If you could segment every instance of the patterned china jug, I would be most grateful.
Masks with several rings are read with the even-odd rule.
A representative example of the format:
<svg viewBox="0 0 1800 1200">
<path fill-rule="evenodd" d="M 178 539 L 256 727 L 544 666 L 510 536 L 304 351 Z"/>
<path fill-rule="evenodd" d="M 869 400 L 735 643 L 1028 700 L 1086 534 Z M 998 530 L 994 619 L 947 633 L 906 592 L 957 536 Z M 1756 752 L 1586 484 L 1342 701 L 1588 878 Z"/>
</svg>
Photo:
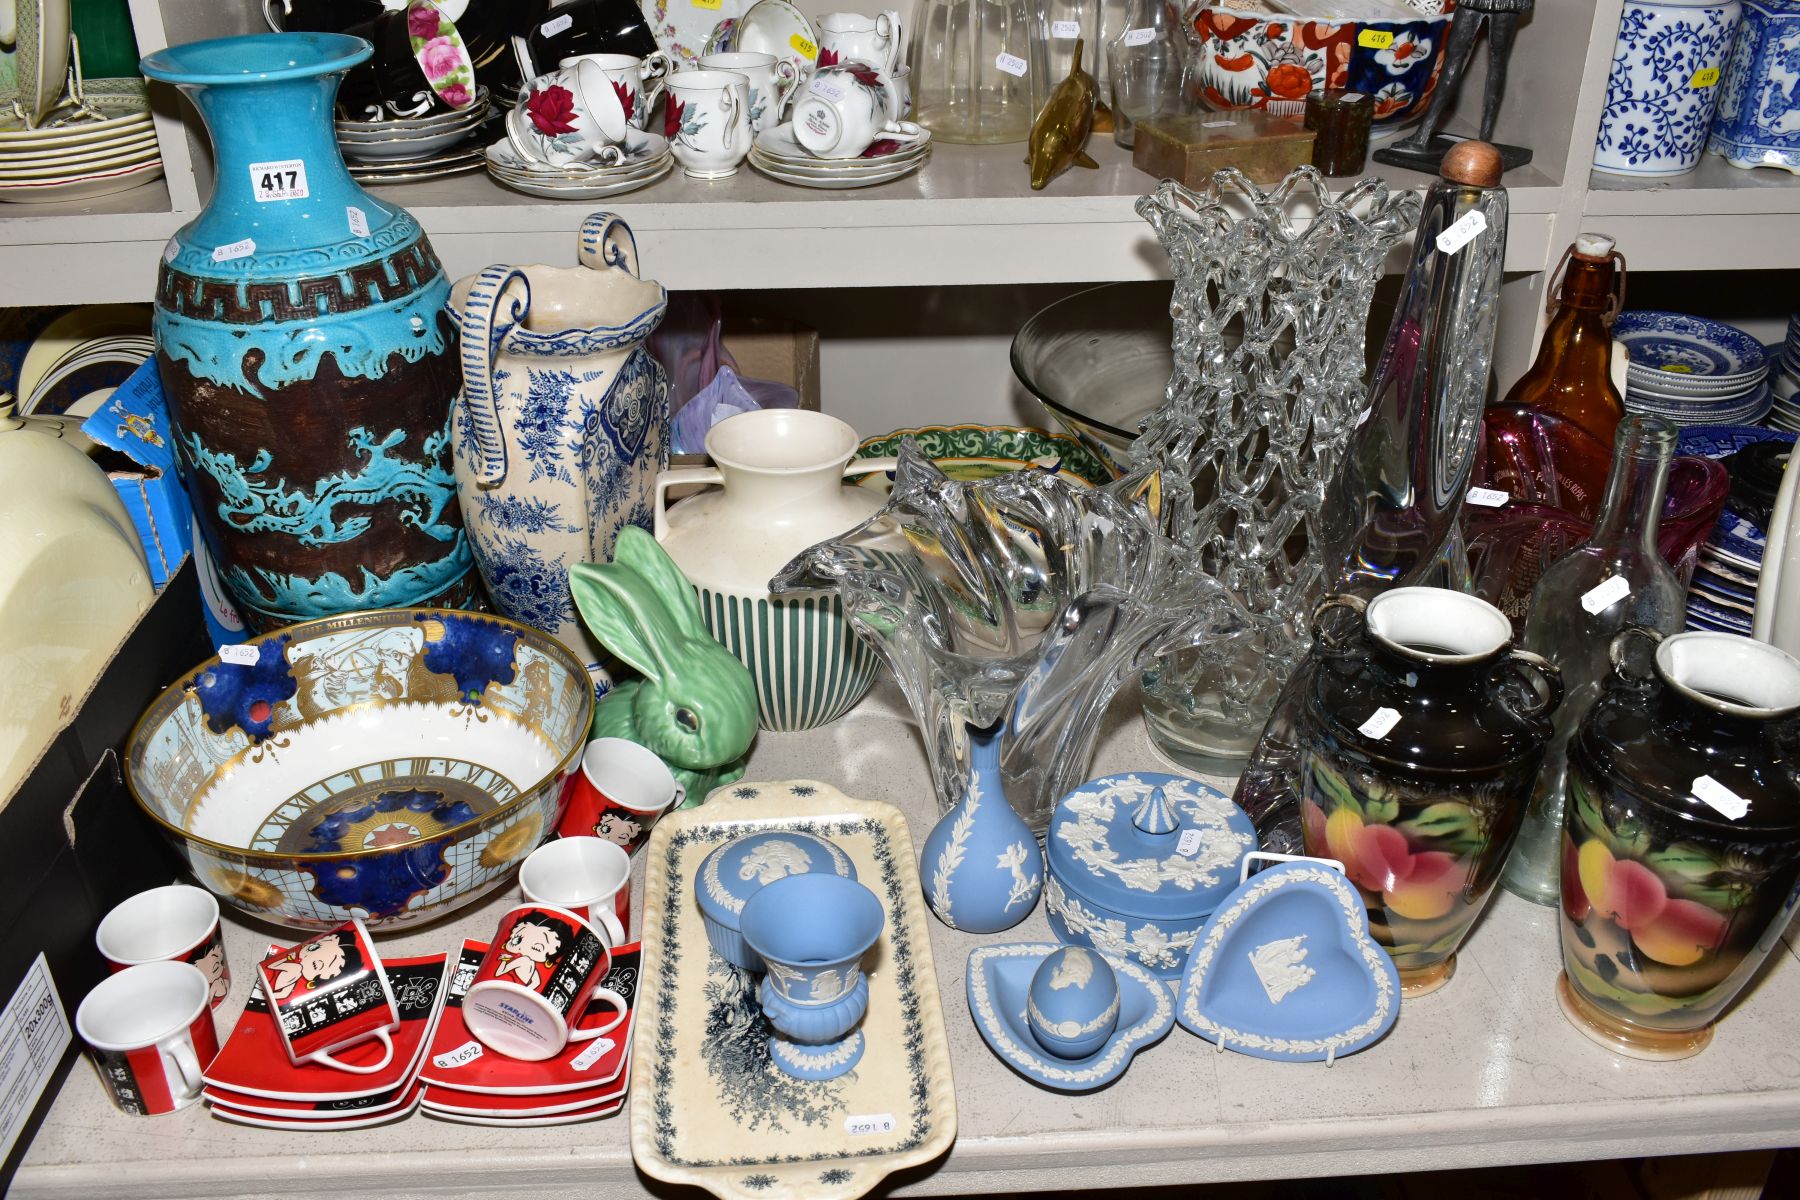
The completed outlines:
<svg viewBox="0 0 1800 1200">
<path fill-rule="evenodd" d="M 1394 959 L 1406 998 L 1418 997 L 1442 987 L 1455 969 L 1455 952 L 1490 897 L 1520 826 L 1552 730 L 1550 716 L 1562 699 L 1560 672 L 1540 656 L 1511 648 L 1511 622 L 1499 609 L 1473 596 L 1438 588 L 1402 586 L 1368 601 L 1339 595 L 1321 605 L 1314 619 L 1318 651 L 1306 669 L 1299 783 L 1306 854 L 1339 860 L 1364 899 L 1372 933 Z M 1359 614 L 1361 628 L 1349 633 L 1340 609 Z"/>
<path fill-rule="evenodd" d="M 669 403 L 666 376 L 645 345 L 666 311 L 667 295 L 660 283 L 639 278 L 635 238 L 622 218 L 599 211 L 586 218 L 579 233 L 579 266 L 491 266 L 454 284 L 450 304 L 461 326 L 463 387 L 454 422 L 455 478 L 478 569 L 501 613 L 554 635 L 597 674 L 601 655 L 577 617 L 569 589 L 568 570 L 577 563 L 611 561 L 616 536 L 627 524 L 649 529 L 656 476 L 669 454 Z"/>
</svg>

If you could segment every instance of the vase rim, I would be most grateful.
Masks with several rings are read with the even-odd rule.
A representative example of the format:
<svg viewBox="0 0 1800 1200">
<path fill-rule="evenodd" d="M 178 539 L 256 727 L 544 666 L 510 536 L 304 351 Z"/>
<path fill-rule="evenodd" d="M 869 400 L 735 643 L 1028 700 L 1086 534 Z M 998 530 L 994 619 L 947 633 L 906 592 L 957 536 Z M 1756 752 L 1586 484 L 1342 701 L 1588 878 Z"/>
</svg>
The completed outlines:
<svg viewBox="0 0 1800 1200">
<path fill-rule="evenodd" d="M 717 465 L 762 474 L 802 474 L 840 468 L 853 457 L 861 441 L 854 427 L 832 415 L 811 410 L 778 408 L 753 410 L 734 415 L 710 427 L 705 438 L 705 448 Z"/>
<path fill-rule="evenodd" d="M 1436 666 L 1468 666 L 1490 659 L 1505 648 L 1512 639 L 1511 621 L 1498 608 L 1476 596 L 1436 587 L 1404 587 L 1391 589 L 1368 601 L 1365 610 L 1365 625 L 1371 639 L 1401 657 Z"/>
<path fill-rule="evenodd" d="M 1669 636 L 1658 644 L 1654 658 L 1656 672 L 1665 684 L 1695 703 L 1722 715 L 1765 720 L 1800 712 L 1800 661 L 1775 646 L 1748 637 L 1720 632 L 1692 631 Z"/>
<path fill-rule="evenodd" d="M 176 85 L 211 85 L 256 84 L 307 78 L 344 71 L 368 60 L 374 52 L 371 43 L 361 37 L 332 33 L 261 33 L 187 43 L 153 52 L 143 57 L 139 66 L 148 77 Z"/>
</svg>

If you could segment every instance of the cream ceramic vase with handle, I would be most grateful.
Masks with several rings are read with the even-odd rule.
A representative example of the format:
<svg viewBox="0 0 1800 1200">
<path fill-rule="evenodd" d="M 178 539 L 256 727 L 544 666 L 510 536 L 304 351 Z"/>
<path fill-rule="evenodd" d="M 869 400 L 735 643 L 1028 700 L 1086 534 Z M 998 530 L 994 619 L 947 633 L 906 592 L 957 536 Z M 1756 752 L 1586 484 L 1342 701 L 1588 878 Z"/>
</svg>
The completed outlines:
<svg viewBox="0 0 1800 1200">
<path fill-rule="evenodd" d="M 850 465 L 859 440 L 851 425 L 822 413 L 777 409 L 740 414 L 711 427 L 705 445 L 717 468 L 680 468 L 662 473 L 656 483 L 655 534 L 698 591 L 706 624 L 715 638 L 745 664 L 754 679 L 762 728 L 775 731 L 808 730 L 838 718 L 860 699 L 873 681 L 877 659 L 845 622 L 841 601 L 834 592 L 770 598 L 768 580 L 799 552 L 863 523 L 881 507 L 882 498 L 869 490 L 842 485 L 845 476 L 893 468 L 893 459 L 860 460 Z M 693 484 L 723 485 L 664 509 L 668 489 Z"/>
<path fill-rule="evenodd" d="M 580 229 L 578 267 L 492 266 L 453 285 L 450 306 L 461 330 L 463 387 L 454 415 L 454 468 L 461 505 L 478 569 L 499 612 L 558 638 L 601 680 L 600 652 L 575 613 L 567 575 L 574 564 L 610 561 L 618 532 L 628 524 L 649 527 L 653 480 L 669 458 L 669 407 L 666 377 L 645 343 L 667 310 L 667 296 L 660 283 L 639 277 L 635 240 L 623 219 L 602 211 L 588 216 Z"/>
</svg>

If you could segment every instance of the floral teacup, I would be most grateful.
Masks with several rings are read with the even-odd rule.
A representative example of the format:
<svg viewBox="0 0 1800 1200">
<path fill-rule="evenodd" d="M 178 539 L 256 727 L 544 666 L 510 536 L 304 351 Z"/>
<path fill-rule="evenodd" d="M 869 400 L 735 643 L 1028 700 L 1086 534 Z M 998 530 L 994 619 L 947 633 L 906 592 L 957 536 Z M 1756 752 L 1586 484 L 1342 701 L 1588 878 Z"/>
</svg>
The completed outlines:
<svg viewBox="0 0 1800 1200">
<path fill-rule="evenodd" d="M 724 178 L 734 174 L 749 150 L 752 134 L 750 126 L 749 83 L 743 74 L 732 71 L 696 69 L 677 72 L 668 81 L 664 114 L 665 129 L 673 154 L 688 176 L 703 179 Z"/>
<path fill-rule="evenodd" d="M 831 13 L 819 19 L 819 67 L 860 62 L 872 66 L 885 73 L 896 64 L 900 43 L 901 21 L 899 12 L 890 10 L 871 18 L 858 13 Z"/>
<path fill-rule="evenodd" d="M 603 72 L 619 99 L 632 126 L 640 130 L 646 129 L 657 100 L 661 96 L 671 65 L 669 57 L 660 50 L 641 58 L 627 54 L 605 53 L 586 54 L 563 59 L 560 65 L 563 69 L 575 68 L 582 62 L 591 62 Z"/>
<path fill-rule="evenodd" d="M 506 127 L 509 141 L 522 158 L 561 167 L 607 158 L 601 151 L 615 149 L 625 136 L 628 123 L 624 105 L 602 68 L 592 61 L 581 60 L 569 67 L 533 80 L 507 118 Z"/>
<path fill-rule="evenodd" d="M 799 79 L 799 72 L 792 62 L 764 52 L 709 53 L 698 58 L 699 67 L 733 72 L 744 75 L 748 83 L 750 122 L 753 133 L 772 128 L 780 123 Z"/>
<path fill-rule="evenodd" d="M 856 158 L 878 140 L 892 140 L 903 144 L 922 140 L 926 135 L 918 125 L 889 118 L 901 112 L 901 100 L 896 86 L 861 63 L 819 69 L 793 109 L 794 139 L 809 152 L 821 158 Z"/>
</svg>

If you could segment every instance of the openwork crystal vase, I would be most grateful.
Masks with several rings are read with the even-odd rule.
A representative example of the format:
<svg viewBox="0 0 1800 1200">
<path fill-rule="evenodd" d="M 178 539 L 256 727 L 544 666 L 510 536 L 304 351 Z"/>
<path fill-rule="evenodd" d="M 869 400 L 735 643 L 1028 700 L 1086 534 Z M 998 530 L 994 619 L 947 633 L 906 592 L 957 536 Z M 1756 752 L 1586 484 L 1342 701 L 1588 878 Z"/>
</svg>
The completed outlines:
<svg viewBox="0 0 1800 1200">
<path fill-rule="evenodd" d="M 1411 192 L 1391 194 L 1383 181 L 1367 178 L 1335 196 L 1315 169 L 1305 165 L 1266 193 L 1235 169 L 1217 172 L 1203 195 L 1167 180 L 1136 208 L 1154 227 L 1173 264 L 1174 369 L 1164 404 L 1152 413 L 1133 449 L 1134 470 L 1114 488 L 1128 493 L 1160 474 L 1164 529 L 1189 555 L 1188 564 L 1223 587 L 1250 625 L 1250 636 L 1207 640 L 1161 658 L 1143 675 L 1147 726 L 1158 749 L 1192 766 L 1248 756 L 1283 684 L 1308 647 L 1307 617 L 1325 590 L 1320 512 L 1363 404 L 1364 339 L 1370 303 L 1387 252 L 1417 221 L 1421 201 Z"/>
<path fill-rule="evenodd" d="M 952 482 L 907 439 L 902 445 L 893 489 L 885 506 L 863 525 L 801 553 L 770 582 L 772 593 L 818 587 L 838 591 L 850 622 L 891 667 L 924 734 L 941 812 L 960 802 L 970 767 L 968 728 L 1001 725 L 1000 782 L 1011 805 L 1041 834 L 1059 798 L 1085 779 L 1101 717 L 1127 673 L 1194 640 L 1228 639 L 1249 633 L 1220 586 L 1199 573 L 1182 549 L 1161 533 L 1145 503 L 1127 494 L 1081 488 L 1046 470 L 1024 470 L 974 482 Z"/>
</svg>

